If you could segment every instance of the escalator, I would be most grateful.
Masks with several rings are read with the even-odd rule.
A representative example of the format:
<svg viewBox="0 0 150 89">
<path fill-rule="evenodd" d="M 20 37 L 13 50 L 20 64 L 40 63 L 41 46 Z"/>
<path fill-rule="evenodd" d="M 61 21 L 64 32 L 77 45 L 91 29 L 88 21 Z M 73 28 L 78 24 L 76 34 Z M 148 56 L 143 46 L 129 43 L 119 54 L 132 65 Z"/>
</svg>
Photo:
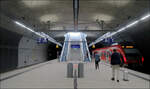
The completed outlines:
<svg viewBox="0 0 150 89">
<path fill-rule="evenodd" d="M 78 61 L 86 62 L 90 62 L 91 60 L 90 54 L 87 44 L 86 38 L 86 34 L 82 33 L 77 33 L 75 36 L 75 33 L 69 34 L 71 33 L 67 33 L 65 36 L 65 39 L 63 47 L 60 58 L 60 60 L 59 58 L 60 62 L 70 61 L 74 62 L 72 61 L 80 62 Z"/>
</svg>

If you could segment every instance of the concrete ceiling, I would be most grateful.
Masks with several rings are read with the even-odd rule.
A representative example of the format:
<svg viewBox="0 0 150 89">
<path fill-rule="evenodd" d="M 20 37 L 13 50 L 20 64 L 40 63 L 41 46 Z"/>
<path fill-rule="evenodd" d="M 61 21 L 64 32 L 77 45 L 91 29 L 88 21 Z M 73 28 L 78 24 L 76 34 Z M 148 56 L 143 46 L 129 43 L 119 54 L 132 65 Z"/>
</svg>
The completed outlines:
<svg viewBox="0 0 150 89">
<path fill-rule="evenodd" d="M 2 0 L 0 4 L 1 12 L 3 13 L 14 20 L 18 20 L 22 22 L 22 21 L 28 23 L 28 25 L 33 26 L 36 31 L 40 31 L 45 32 L 54 38 L 55 38 L 60 41 L 62 41 L 63 36 L 66 32 L 74 30 L 73 29 L 73 0 L 12 0 Z M 98 37 L 102 35 L 108 31 L 113 31 L 117 27 L 131 19 L 133 19 L 145 9 L 150 7 L 149 2 L 149 0 L 80 0 L 79 13 L 79 30 L 81 30 L 81 32 L 85 32 L 88 36 L 88 38 L 92 41 Z M 104 28 L 102 31 L 101 24 L 101 20 L 105 21 L 104 22 Z"/>
</svg>

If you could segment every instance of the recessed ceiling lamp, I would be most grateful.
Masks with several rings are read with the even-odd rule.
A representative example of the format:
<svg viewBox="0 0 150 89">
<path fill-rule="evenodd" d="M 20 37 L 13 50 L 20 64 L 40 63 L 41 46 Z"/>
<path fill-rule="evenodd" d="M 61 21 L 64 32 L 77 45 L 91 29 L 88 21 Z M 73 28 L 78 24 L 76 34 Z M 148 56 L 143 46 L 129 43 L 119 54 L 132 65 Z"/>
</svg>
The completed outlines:
<svg viewBox="0 0 150 89">
<path fill-rule="evenodd" d="M 116 6 L 121 7 L 121 6 L 125 6 L 131 2 L 131 0 L 105 0 L 106 3 Z"/>
<path fill-rule="evenodd" d="M 50 2 L 50 0 L 22 0 L 22 3 L 26 5 L 26 6 L 30 8 L 34 8 L 44 6 L 49 4 Z"/>
<path fill-rule="evenodd" d="M 97 14 L 94 16 L 94 20 L 95 22 L 98 18 L 98 20 L 102 20 L 106 22 L 107 23 L 111 21 L 112 19 L 113 21 L 113 17 L 109 15 L 105 14 Z"/>
<path fill-rule="evenodd" d="M 55 15 L 44 15 L 40 17 L 40 21 L 45 22 L 49 21 L 53 22 L 57 22 L 58 21 L 58 17 Z"/>
</svg>

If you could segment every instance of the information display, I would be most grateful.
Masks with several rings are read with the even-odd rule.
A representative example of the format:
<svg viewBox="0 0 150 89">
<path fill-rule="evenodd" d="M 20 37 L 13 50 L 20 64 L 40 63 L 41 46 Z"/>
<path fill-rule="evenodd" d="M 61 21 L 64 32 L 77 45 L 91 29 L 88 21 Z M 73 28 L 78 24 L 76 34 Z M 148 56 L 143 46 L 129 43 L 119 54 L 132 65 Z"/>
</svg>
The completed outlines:
<svg viewBox="0 0 150 89">
<path fill-rule="evenodd" d="M 78 44 L 74 44 L 70 46 L 72 47 L 70 48 L 80 48 L 80 45 Z"/>
<path fill-rule="evenodd" d="M 38 38 L 37 41 L 38 44 L 48 43 L 48 39 L 46 38 Z"/>
</svg>

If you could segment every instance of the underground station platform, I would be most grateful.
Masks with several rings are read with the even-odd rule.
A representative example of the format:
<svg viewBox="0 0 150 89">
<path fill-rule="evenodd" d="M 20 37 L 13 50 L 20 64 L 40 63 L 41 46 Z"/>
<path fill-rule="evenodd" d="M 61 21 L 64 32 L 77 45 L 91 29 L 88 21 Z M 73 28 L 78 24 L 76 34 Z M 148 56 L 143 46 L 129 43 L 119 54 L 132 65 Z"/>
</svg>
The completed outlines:
<svg viewBox="0 0 150 89">
<path fill-rule="evenodd" d="M 1 79 L 0 83 L 1 85 L 1 89 L 10 89 L 8 88 L 15 89 L 35 88 L 44 88 L 57 89 L 55 88 L 62 89 L 74 89 L 75 85 L 77 86 L 78 89 L 97 89 L 102 88 L 100 89 L 107 88 L 131 88 L 129 89 L 138 88 L 142 88 L 140 89 L 146 88 L 150 88 L 150 82 L 149 75 L 148 75 L 131 70 L 124 68 L 120 68 L 119 74 L 119 78 L 120 82 L 114 81 L 111 80 L 112 75 L 111 73 L 112 71 L 110 65 L 102 61 L 99 65 L 99 69 L 97 70 L 95 70 L 95 66 L 94 62 L 90 63 L 84 63 L 83 75 L 79 78 L 78 77 L 78 72 L 77 75 L 76 84 L 75 84 L 74 77 L 72 78 L 70 77 L 69 79 L 67 72 L 67 63 L 61 63 L 56 59 L 57 60 L 50 61 L 36 65 L 26 68 L 24 68 L 1 74 Z M 126 74 L 124 74 L 124 70 L 128 71 L 128 73 Z M 128 80 L 123 80 L 125 78 Z"/>
</svg>

